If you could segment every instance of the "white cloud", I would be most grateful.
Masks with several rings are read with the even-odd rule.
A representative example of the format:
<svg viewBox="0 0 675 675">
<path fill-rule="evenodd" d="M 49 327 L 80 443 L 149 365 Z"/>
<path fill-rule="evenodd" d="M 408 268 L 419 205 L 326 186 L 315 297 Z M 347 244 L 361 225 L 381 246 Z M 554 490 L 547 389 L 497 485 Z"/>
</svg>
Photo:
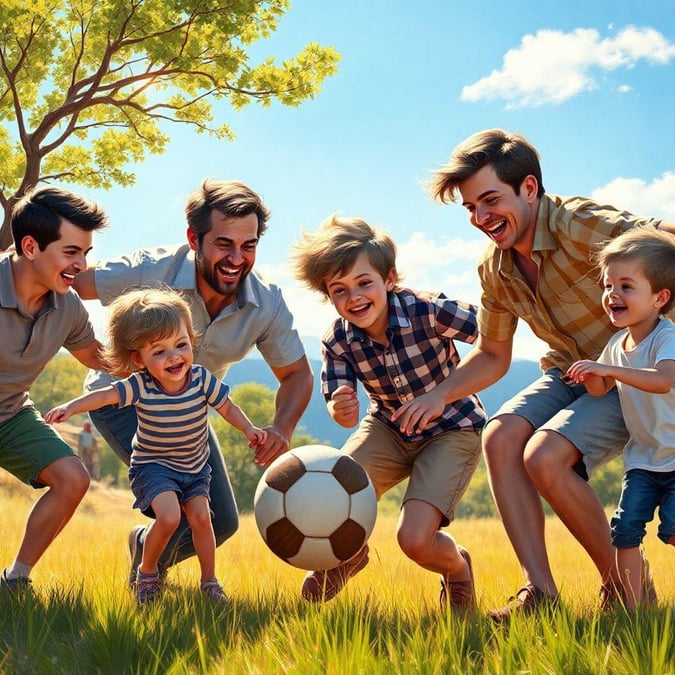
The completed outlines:
<svg viewBox="0 0 675 675">
<path fill-rule="evenodd" d="M 491 74 L 462 89 L 461 100 L 472 102 L 483 100 L 504 99 L 508 108 L 535 106 L 560 103 L 584 91 L 591 91 L 599 87 L 594 71 L 610 71 L 620 67 L 631 68 L 642 60 L 654 65 L 667 65 L 675 56 L 675 45 L 654 29 L 629 26 L 612 37 L 601 38 L 597 30 L 579 28 L 569 33 L 550 30 L 541 30 L 532 35 L 526 35 L 518 48 L 509 50 L 504 56 L 502 70 L 493 70 Z"/>
<path fill-rule="evenodd" d="M 631 89 L 633 88 L 628 85 L 621 85 L 617 87 L 617 92 L 622 94 L 624 93 L 628 93 L 633 90 Z"/>
<path fill-rule="evenodd" d="M 649 183 L 639 178 L 625 178 L 619 177 L 598 188 L 591 193 L 591 198 L 598 202 L 613 205 L 639 215 L 659 217 L 670 220 L 675 220 L 675 172 L 666 172 Z"/>
</svg>

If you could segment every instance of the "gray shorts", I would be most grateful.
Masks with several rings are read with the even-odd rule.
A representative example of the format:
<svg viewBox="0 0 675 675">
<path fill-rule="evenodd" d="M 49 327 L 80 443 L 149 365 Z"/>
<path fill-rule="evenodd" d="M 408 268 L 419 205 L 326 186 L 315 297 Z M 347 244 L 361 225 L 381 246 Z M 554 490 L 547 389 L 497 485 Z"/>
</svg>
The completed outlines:
<svg viewBox="0 0 675 675">
<path fill-rule="evenodd" d="M 569 385 L 562 381 L 563 372 L 558 369 L 549 369 L 536 381 L 501 406 L 492 419 L 508 414 L 514 414 L 525 418 L 535 430 L 551 430 L 557 432 L 572 443 L 582 455 L 583 467 L 576 466 L 575 471 L 587 479 L 597 467 L 620 455 L 629 438 L 624 422 L 616 388 L 601 397 L 594 397 L 587 393 L 583 385 Z"/>
</svg>

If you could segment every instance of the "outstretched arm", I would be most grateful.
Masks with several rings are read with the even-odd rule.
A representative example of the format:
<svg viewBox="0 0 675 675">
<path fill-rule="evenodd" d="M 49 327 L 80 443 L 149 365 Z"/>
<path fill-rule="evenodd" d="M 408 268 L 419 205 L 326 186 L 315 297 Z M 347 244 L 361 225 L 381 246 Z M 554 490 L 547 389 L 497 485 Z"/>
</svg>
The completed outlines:
<svg viewBox="0 0 675 675">
<path fill-rule="evenodd" d="M 258 447 L 266 441 L 267 432 L 253 425 L 242 409 L 228 398 L 223 405 L 217 408 L 217 412 L 229 423 L 243 433 L 249 442 L 249 447 Z"/>
<path fill-rule="evenodd" d="M 265 427 L 268 436 L 262 446 L 257 449 L 255 461 L 262 466 L 266 466 L 278 456 L 290 449 L 290 440 L 297 424 L 309 403 L 313 386 L 313 375 L 308 359 L 304 356 L 288 366 L 271 368 L 280 384 L 275 398 L 275 417 L 271 424 Z"/>
<path fill-rule="evenodd" d="M 75 414 L 95 410 L 107 405 L 115 405 L 119 403 L 119 394 L 116 388 L 111 385 L 102 389 L 96 390 L 82 395 L 61 406 L 58 406 L 50 410 L 45 416 L 45 421 L 51 424 L 56 423 L 64 422 Z"/>
<path fill-rule="evenodd" d="M 591 394 L 597 396 L 603 395 L 613 387 L 616 381 L 650 393 L 668 393 L 675 383 L 675 360 L 662 360 L 653 368 L 632 368 L 602 364 L 589 360 L 575 362 L 567 372 L 570 378 L 576 382 L 583 383 Z"/>
<path fill-rule="evenodd" d="M 448 403 L 480 391 L 497 381 L 507 372 L 511 362 L 512 340 L 498 341 L 488 339 L 480 335 L 475 346 L 446 379 L 430 391 L 417 397 L 401 406 L 392 416 L 392 422 L 398 422 L 402 434 L 421 433 L 430 422 L 440 416 Z"/>
</svg>

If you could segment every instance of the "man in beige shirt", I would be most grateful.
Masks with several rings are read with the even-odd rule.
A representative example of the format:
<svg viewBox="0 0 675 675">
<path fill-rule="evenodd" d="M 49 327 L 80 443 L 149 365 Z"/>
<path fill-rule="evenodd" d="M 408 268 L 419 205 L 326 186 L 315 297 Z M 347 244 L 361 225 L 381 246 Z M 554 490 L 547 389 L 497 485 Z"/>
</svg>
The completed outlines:
<svg viewBox="0 0 675 675">
<path fill-rule="evenodd" d="M 460 197 L 472 224 L 492 240 L 477 267 L 483 289 L 478 313 L 479 337 L 473 349 L 444 383 L 427 396 L 403 405 L 395 417 L 410 428 L 424 428 L 444 403 L 483 389 L 503 377 L 511 364 L 513 339 L 519 317 L 551 348 L 541 360 L 542 377 L 502 406 L 487 424 L 483 434 L 483 449 L 495 501 L 527 582 L 517 593 L 513 604 L 489 612 L 495 621 L 507 621 L 514 612 L 530 612 L 539 606 L 556 605 L 559 593 L 551 572 L 544 537 L 544 515 L 539 495 L 545 498 L 592 559 L 601 576 L 600 605 L 605 608 L 621 598 L 607 519 L 597 496 L 586 481 L 595 467 L 620 454 L 627 437 L 616 390 L 598 399 L 587 394 L 584 386 L 567 382 L 563 374 L 576 359 L 596 359 L 614 329 L 601 306 L 601 290 L 592 255 L 600 243 L 632 227 L 658 227 L 675 234 L 675 227 L 576 197 L 566 198 L 545 193 L 537 150 L 522 136 L 495 129 L 475 133 L 455 148 L 448 163 L 433 175 L 430 194 L 445 204 Z M 653 584 L 646 574 L 646 593 L 654 598 Z"/>
</svg>

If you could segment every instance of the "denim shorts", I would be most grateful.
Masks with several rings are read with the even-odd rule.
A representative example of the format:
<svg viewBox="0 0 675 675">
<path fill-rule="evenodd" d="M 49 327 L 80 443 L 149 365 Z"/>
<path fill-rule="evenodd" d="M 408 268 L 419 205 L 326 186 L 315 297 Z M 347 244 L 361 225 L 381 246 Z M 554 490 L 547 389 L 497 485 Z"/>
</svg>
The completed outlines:
<svg viewBox="0 0 675 675">
<path fill-rule="evenodd" d="M 582 455 L 582 460 L 573 469 L 586 480 L 597 467 L 620 455 L 628 439 L 617 391 L 613 389 L 602 397 L 595 397 L 587 393 L 583 385 L 565 383 L 562 379 L 562 371 L 554 368 L 548 370 L 537 380 L 504 404 L 491 419 L 507 414 L 514 414 L 524 418 L 531 424 L 534 430 L 550 430 L 555 431 L 572 443 Z"/>
<path fill-rule="evenodd" d="M 156 463 L 149 463 L 130 467 L 129 474 L 130 487 L 136 499 L 132 508 L 137 508 L 146 516 L 154 518 L 155 514 L 151 506 L 152 500 L 162 493 L 171 492 L 176 492 L 180 504 L 184 504 L 193 498 L 199 496 L 209 497 L 209 489 L 211 473 L 211 467 L 207 464 L 197 473 L 193 474 L 177 471 Z"/>
<path fill-rule="evenodd" d="M 659 508 L 659 521 L 658 536 L 666 545 L 675 533 L 675 471 L 665 472 L 658 472 L 641 469 L 631 469 L 624 475 L 619 505 L 611 520 L 611 533 L 613 545 L 618 548 L 634 548 L 640 545 L 646 533 L 645 525 L 653 519 L 656 508 Z"/>
</svg>

